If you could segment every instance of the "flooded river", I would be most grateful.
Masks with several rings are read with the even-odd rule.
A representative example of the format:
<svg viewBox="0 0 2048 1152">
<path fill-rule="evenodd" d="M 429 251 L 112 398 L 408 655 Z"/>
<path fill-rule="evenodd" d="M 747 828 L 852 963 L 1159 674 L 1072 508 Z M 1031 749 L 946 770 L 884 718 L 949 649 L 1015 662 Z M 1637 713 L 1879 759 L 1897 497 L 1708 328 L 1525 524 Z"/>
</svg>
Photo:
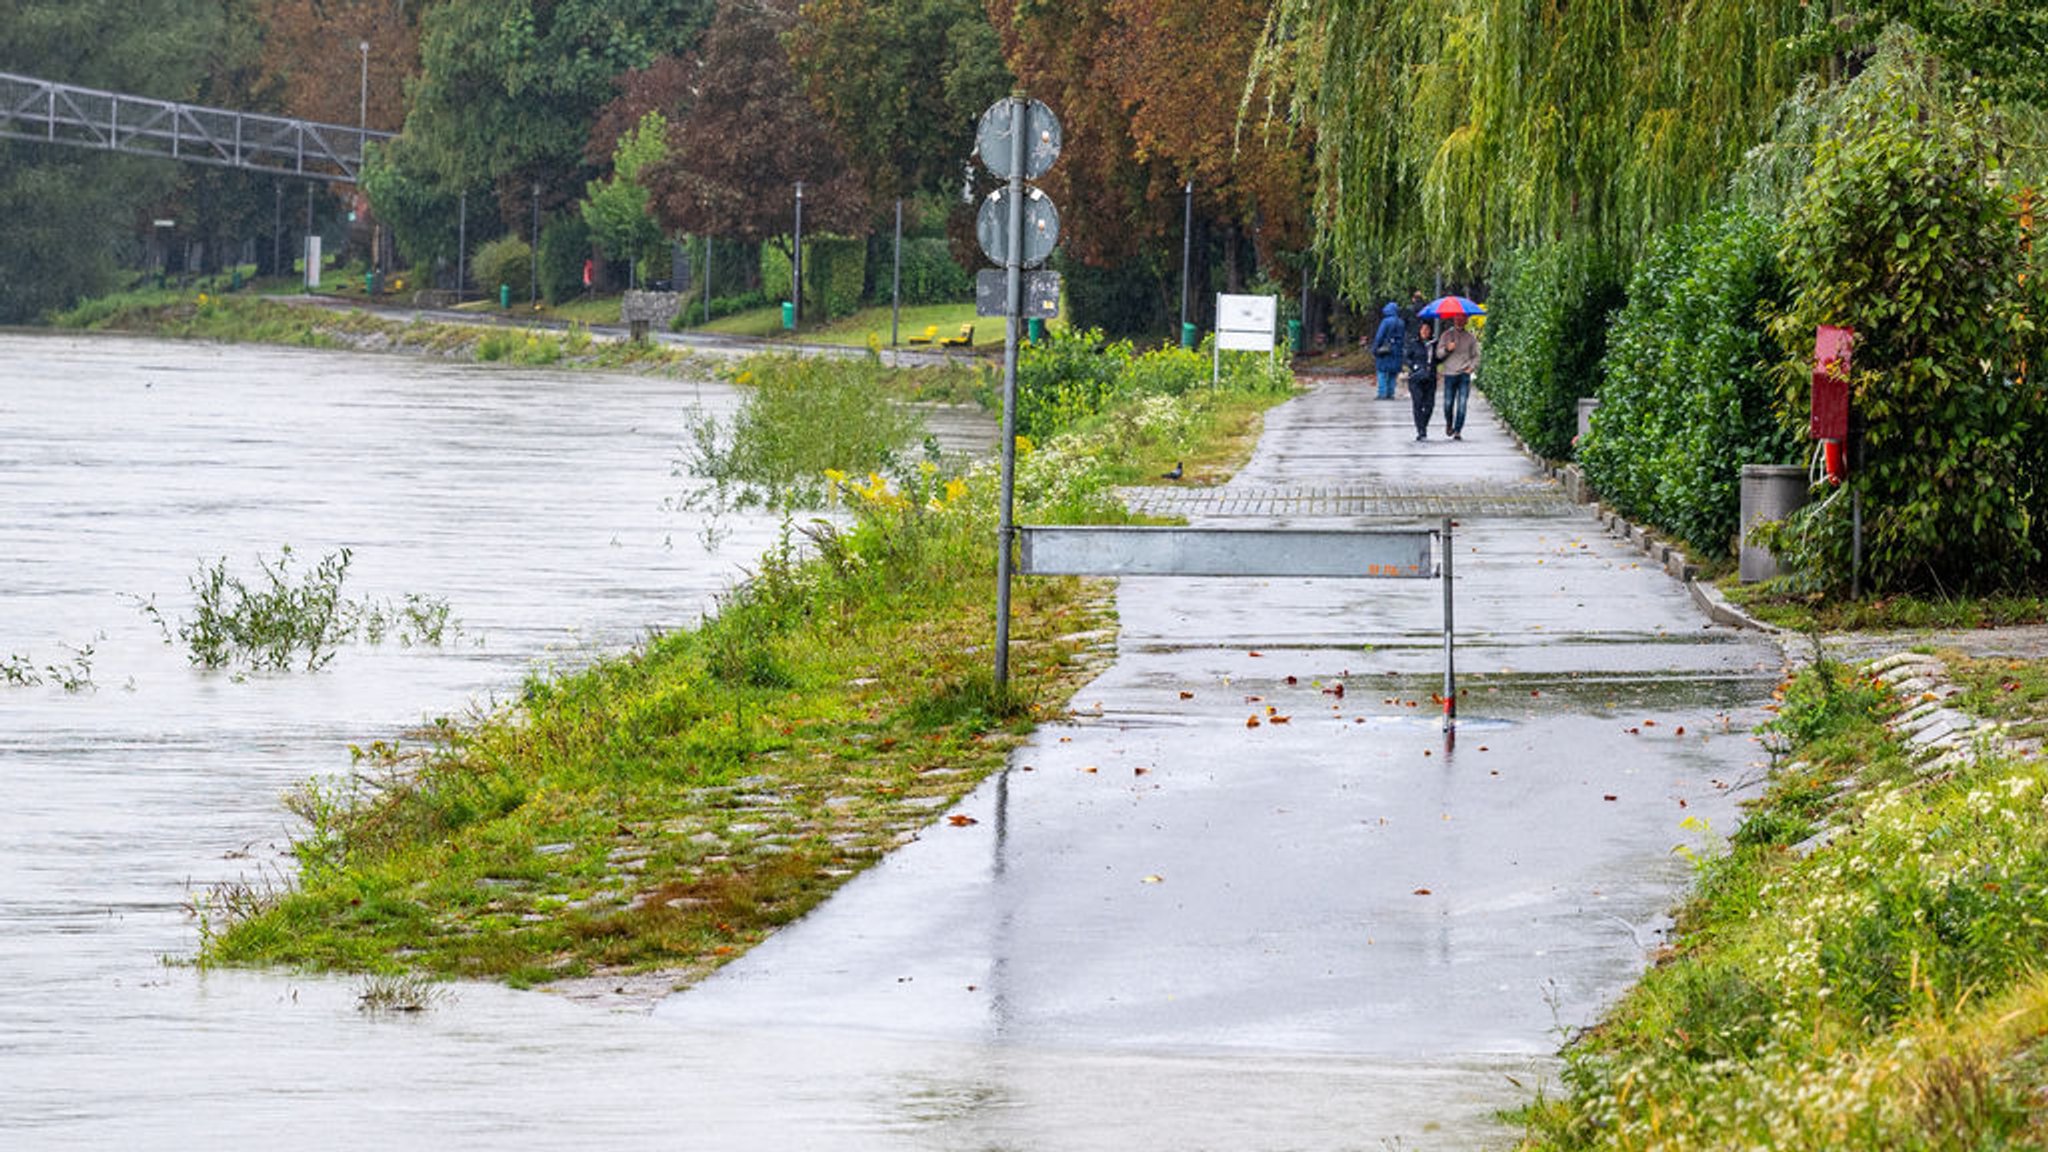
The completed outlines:
<svg viewBox="0 0 2048 1152">
<path fill-rule="evenodd" d="M 1752 757 L 1728 712 L 1768 691 L 1771 653 L 1742 638 L 1703 634 L 1680 590 L 1559 518 L 1477 529 L 1459 568 L 1474 635 L 1474 717 L 1458 762 L 1431 725 L 1384 714 L 1432 683 L 1437 591 L 1280 586 L 1254 603 L 1235 585 L 1126 583 L 1119 664 L 966 805 L 978 826 L 941 826 L 715 980 L 650 1012 L 614 1012 L 550 995 L 462 983 L 435 1010 L 403 1018 L 358 1011 L 359 978 L 195 969 L 191 895 L 220 882 L 275 880 L 292 827 L 278 795 L 306 777 L 346 772 L 350 747 L 510 697 L 533 669 L 576 664 L 698 617 L 778 530 L 765 518 L 728 518 L 715 553 L 672 472 L 689 407 L 729 413 L 735 398 L 717 383 L 452 365 L 394 357 L 0 333 L 0 661 L 19 679 L 0 695 L 0 1148 L 393 1149 L 1351 1149 L 1502 1146 L 1513 1139 L 1493 1118 L 1550 1073 L 1557 1026 L 1582 1022 L 1635 973 L 1685 870 L 1670 851 L 1684 806 L 1732 826 L 1732 781 Z M 235 675 L 194 669 L 139 605 L 178 620 L 200 567 L 222 561 L 247 580 L 289 544 L 301 569 L 346 547 L 350 598 L 444 600 L 460 628 L 443 646 L 348 645 L 317 673 Z M 1350 470 L 1363 443 L 1422 480 L 1395 419 L 1324 388 L 1298 408 L 1281 463 L 1327 447 Z M 1431 465 L 1448 474 L 1527 468 L 1475 428 L 1471 454 Z M 1650 745 L 1622 732 L 1637 709 L 1718 734 Z M 1246 726 L 1248 704 L 1271 697 L 1301 711 L 1293 726 Z M 1317 689 L 1336 676 L 1365 686 L 1349 701 Z"/>
</svg>

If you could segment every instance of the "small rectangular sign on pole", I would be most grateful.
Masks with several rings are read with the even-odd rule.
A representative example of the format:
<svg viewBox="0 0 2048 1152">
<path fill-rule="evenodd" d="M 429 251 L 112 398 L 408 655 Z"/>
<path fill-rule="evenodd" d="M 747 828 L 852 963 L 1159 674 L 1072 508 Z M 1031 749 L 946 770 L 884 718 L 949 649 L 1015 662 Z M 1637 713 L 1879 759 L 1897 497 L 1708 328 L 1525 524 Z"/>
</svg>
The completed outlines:
<svg viewBox="0 0 2048 1152">
<path fill-rule="evenodd" d="M 1218 295 L 1216 345 L 1219 350 L 1233 350 L 1271 352 L 1276 344 L 1277 297 L 1263 295 Z"/>
<path fill-rule="evenodd" d="M 1051 319 L 1057 317 L 1062 278 L 1058 272 L 1039 269 L 1022 271 L 1022 316 L 1027 319 Z M 976 315 L 984 317 L 1007 316 L 1007 287 L 1005 269 L 983 269 L 976 273 Z"/>
<path fill-rule="evenodd" d="M 1276 348 L 1277 316 L 1277 297 L 1262 295 L 1219 295 L 1217 299 L 1217 325 L 1212 356 L 1212 384 L 1220 384 L 1221 357 L 1224 350 L 1264 352 L 1270 356 Z"/>
</svg>

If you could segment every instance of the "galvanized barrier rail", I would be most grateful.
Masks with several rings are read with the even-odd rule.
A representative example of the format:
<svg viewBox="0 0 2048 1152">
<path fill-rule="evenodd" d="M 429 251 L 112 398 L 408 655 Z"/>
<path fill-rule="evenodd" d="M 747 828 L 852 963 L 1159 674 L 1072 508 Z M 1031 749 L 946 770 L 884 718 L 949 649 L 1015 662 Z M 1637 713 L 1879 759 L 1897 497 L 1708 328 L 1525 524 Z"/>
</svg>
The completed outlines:
<svg viewBox="0 0 2048 1152">
<path fill-rule="evenodd" d="M 353 183 L 359 179 L 366 142 L 391 138 L 394 134 L 283 117 L 204 107 L 79 87 L 21 75 L 0 73 L 0 138 L 10 138 L 297 176 L 326 182 Z"/>
<path fill-rule="evenodd" d="M 1236 529 L 1185 527 L 1103 527 L 1017 526 L 1019 573 L 1033 575 L 1378 578 L 1439 578 L 1443 581 L 1444 725 L 1447 732 L 1456 725 L 1452 551 L 1453 520 L 1444 517 L 1439 528 L 1297 529 Z M 1441 559 L 1432 563 L 1433 542 Z"/>
</svg>

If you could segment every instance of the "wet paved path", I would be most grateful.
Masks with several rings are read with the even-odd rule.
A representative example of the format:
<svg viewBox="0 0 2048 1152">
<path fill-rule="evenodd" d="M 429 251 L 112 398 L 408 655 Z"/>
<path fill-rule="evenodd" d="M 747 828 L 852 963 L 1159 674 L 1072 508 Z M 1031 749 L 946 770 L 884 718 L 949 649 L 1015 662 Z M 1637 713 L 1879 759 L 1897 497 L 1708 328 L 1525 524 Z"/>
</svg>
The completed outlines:
<svg viewBox="0 0 2048 1152">
<path fill-rule="evenodd" d="M 939 823 L 822 908 L 706 983 L 664 1002 L 655 1018 L 688 1033 L 772 1035 L 873 1068 L 890 1040 L 926 1055 L 901 1077 L 901 1126 L 814 1141 L 824 1147 L 1185 1149 L 1465 1148 L 1513 1141 L 1492 1118 L 1549 1074 L 1560 1030 L 1584 1024 L 1639 971 L 1687 874 L 1674 845 L 1699 840 L 1679 823 L 1698 816 L 1726 832 L 1758 756 L 1745 731 L 1781 662 L 1769 641 L 1703 625 L 1682 588 L 1577 517 L 1476 398 L 1464 442 L 1414 442 L 1405 402 L 1373 402 L 1367 383 L 1330 380 L 1272 413 L 1254 460 L 1229 486 L 1132 492 L 1136 506 L 1214 524 L 1358 525 L 1460 517 L 1455 546 L 1462 724 L 1453 747 L 1438 730 L 1429 694 L 1441 683 L 1441 585 L 1434 581 L 1124 579 L 1117 594 L 1122 626 L 1116 663 L 1077 696 L 1069 722 L 1048 726 L 959 810 L 975 824 Z"/>
</svg>

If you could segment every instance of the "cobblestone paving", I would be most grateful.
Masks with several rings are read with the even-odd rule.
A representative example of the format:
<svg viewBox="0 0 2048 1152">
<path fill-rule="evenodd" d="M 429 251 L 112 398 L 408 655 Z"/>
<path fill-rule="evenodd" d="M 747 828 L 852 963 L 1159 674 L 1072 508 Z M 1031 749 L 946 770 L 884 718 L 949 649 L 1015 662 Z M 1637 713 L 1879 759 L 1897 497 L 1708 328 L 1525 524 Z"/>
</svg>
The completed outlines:
<svg viewBox="0 0 2048 1152">
<path fill-rule="evenodd" d="M 1190 520 L 1237 517 L 1258 518 L 1332 516 L 1397 519 L 1456 517 L 1563 517 L 1581 513 L 1554 483 L 1546 482 L 1522 484 L 1476 483 L 1416 487 L 1375 485 L 1187 488 L 1146 487 L 1122 489 L 1120 494 L 1132 511 L 1149 516 L 1181 516 Z"/>
</svg>

